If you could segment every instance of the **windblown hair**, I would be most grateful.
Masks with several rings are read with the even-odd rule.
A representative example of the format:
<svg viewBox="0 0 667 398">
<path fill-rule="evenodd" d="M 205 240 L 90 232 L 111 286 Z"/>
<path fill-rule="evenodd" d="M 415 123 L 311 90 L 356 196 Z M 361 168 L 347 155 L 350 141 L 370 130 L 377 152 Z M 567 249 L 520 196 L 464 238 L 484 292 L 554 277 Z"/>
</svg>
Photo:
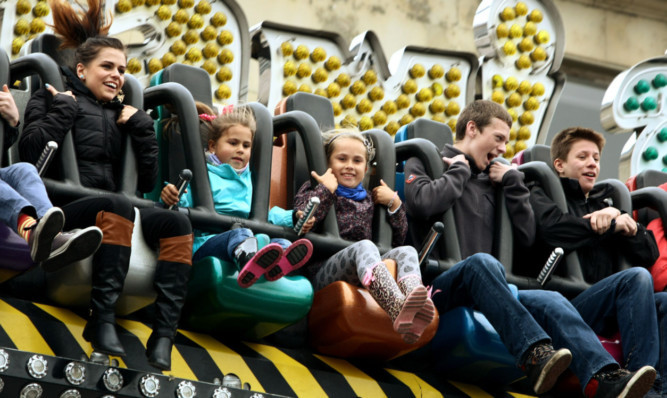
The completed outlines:
<svg viewBox="0 0 667 398">
<path fill-rule="evenodd" d="M 49 4 L 52 10 L 53 16 L 53 29 L 62 39 L 61 49 L 68 48 L 76 48 L 83 44 L 87 39 L 99 36 L 106 36 L 110 28 L 112 20 L 111 14 L 109 14 L 109 22 L 103 26 L 103 1 L 99 0 L 87 0 L 88 6 L 88 10 L 84 14 L 83 10 L 75 11 L 69 1 L 65 0 L 49 0 Z M 84 7 L 76 0 L 80 7 Z"/>
<path fill-rule="evenodd" d="M 103 0 L 87 0 L 88 7 L 86 12 L 83 12 L 83 5 L 77 1 L 82 10 L 76 11 L 68 0 L 48 0 L 53 14 L 53 28 L 56 34 L 62 41 L 60 49 L 75 48 L 74 63 L 73 68 L 79 63 L 87 65 L 96 58 L 102 48 L 111 48 L 120 50 L 125 53 L 125 47 L 119 39 L 107 36 L 113 19 L 110 13 L 108 17 L 108 22 L 104 25 Z"/>
</svg>

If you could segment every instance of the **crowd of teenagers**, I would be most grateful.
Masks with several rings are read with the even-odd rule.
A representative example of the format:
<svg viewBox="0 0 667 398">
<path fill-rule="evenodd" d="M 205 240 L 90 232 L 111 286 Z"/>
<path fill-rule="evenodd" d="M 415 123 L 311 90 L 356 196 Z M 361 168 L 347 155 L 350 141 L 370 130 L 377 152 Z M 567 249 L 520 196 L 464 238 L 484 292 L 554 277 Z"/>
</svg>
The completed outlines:
<svg viewBox="0 0 667 398">
<path fill-rule="evenodd" d="M 394 330 L 408 343 L 416 342 L 436 315 L 458 306 L 474 307 L 488 318 L 538 395 L 550 391 L 567 367 L 577 376 L 586 397 L 616 397 L 667 396 L 666 367 L 667 293 L 656 292 L 649 269 L 659 256 L 654 234 L 606 201 L 611 189 L 596 186 L 604 137 L 587 128 L 571 128 L 556 134 L 551 145 L 552 166 L 560 178 L 569 212 L 563 212 L 538 183 L 527 184 L 517 168 L 492 160 L 504 153 L 512 121 L 505 108 L 493 102 L 480 100 L 467 105 L 458 118 L 455 143 L 441 149 L 445 172 L 432 180 L 419 158 L 409 159 L 405 167 L 405 202 L 384 181 L 369 191 L 363 182 L 375 155 L 372 143 L 356 130 L 340 129 L 322 134 L 328 169 L 302 185 L 294 197 L 294 210 L 270 208 L 269 222 L 289 228 L 302 218 L 309 199 L 317 196 L 322 204 L 305 223 L 305 233 L 316 227 L 333 208 L 341 237 L 355 243 L 325 259 L 309 263 L 314 248 L 308 239 L 275 239 L 261 248 L 252 231 L 240 224 L 218 234 L 193 229 L 184 213 L 155 207 L 136 210 L 125 196 L 110 194 L 87 197 L 53 206 L 34 165 L 49 140 L 60 144 L 71 129 L 82 186 L 114 192 L 119 184 L 123 143 L 129 135 L 137 157 L 138 191 L 150 192 L 158 177 L 158 145 L 152 120 L 144 111 L 122 103 L 120 96 L 127 60 L 122 42 L 106 35 L 111 25 L 102 23 L 102 1 L 89 0 L 87 13 L 76 12 L 66 0 L 51 1 L 55 29 L 65 48 L 75 48 L 74 64 L 61 66 L 66 91 L 60 92 L 47 83 L 35 92 L 26 107 L 22 134 L 18 137 L 19 112 L 6 85 L 0 93 L 0 115 L 5 126 L 5 150 L 17 140 L 22 162 L 0 169 L 0 219 L 27 242 L 33 262 L 49 273 L 92 254 L 93 273 L 89 315 L 83 334 L 95 351 L 120 357 L 126 354 L 115 327 L 115 307 L 128 272 L 134 219 L 141 220 L 144 241 L 159 254 L 153 283 L 157 293 L 152 332 L 145 349 L 149 363 L 160 369 L 170 369 L 172 347 L 186 293 L 191 264 L 210 255 L 238 265 L 238 285 L 249 288 L 261 277 L 271 281 L 298 270 L 309 277 L 315 291 L 340 280 L 365 288 L 392 320 Z M 211 191 L 217 213 L 248 219 L 254 190 L 249 165 L 257 123 L 248 107 L 228 107 L 219 113 L 199 102 L 200 129 Z M 526 275 L 536 274 L 554 246 L 578 253 L 586 281 L 593 285 L 570 301 L 553 290 L 520 290 L 517 299 L 506 282 L 503 265 L 492 256 L 497 191 L 502 191 L 517 242 L 526 248 L 521 268 Z M 431 290 L 423 285 L 416 248 L 405 244 L 409 216 L 418 243 L 426 236 L 430 222 L 453 209 L 463 261 L 433 279 Z M 385 206 L 392 231 L 392 249 L 382 254 L 372 241 L 375 206 Z M 597 336 L 620 332 L 624 362 L 618 363 L 603 347 Z M 193 206 L 191 193 L 179 197 L 177 187 L 167 183 L 160 194 L 164 205 Z M 628 259 L 634 267 L 617 272 L 620 257 Z M 442 255 L 437 247 L 432 256 Z"/>
</svg>

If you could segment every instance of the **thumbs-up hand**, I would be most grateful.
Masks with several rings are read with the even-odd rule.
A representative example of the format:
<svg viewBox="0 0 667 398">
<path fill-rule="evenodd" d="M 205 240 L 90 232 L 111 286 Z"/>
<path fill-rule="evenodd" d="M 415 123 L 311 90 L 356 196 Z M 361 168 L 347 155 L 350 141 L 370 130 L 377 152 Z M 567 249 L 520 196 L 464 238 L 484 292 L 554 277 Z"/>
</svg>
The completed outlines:
<svg viewBox="0 0 667 398">
<path fill-rule="evenodd" d="M 331 168 L 328 168 L 326 172 L 321 176 L 314 171 L 311 172 L 311 176 L 319 183 L 323 185 L 332 193 L 334 193 L 338 187 L 338 181 L 333 173 Z"/>
<path fill-rule="evenodd" d="M 400 199 L 397 197 L 397 193 L 390 188 L 383 180 L 380 180 L 380 185 L 374 188 L 372 192 L 372 196 L 374 204 L 380 204 L 389 207 L 389 210 L 392 211 L 396 209 L 400 204 Z"/>
<path fill-rule="evenodd" d="M 19 113 L 12 95 L 7 85 L 4 84 L 0 93 L 0 116 L 6 120 L 12 127 L 18 125 L 19 119 Z"/>
</svg>

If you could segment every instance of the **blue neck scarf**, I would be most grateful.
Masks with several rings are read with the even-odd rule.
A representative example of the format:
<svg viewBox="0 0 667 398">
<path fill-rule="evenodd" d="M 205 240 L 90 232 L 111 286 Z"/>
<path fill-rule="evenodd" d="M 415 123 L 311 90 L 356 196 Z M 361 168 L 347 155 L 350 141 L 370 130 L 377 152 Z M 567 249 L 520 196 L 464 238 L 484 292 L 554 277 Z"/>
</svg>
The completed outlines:
<svg viewBox="0 0 667 398">
<path fill-rule="evenodd" d="M 367 194 L 361 183 L 355 188 L 351 188 L 345 187 L 339 184 L 337 190 L 336 188 L 335 194 L 339 196 L 357 201 L 360 201 L 366 198 Z"/>
</svg>

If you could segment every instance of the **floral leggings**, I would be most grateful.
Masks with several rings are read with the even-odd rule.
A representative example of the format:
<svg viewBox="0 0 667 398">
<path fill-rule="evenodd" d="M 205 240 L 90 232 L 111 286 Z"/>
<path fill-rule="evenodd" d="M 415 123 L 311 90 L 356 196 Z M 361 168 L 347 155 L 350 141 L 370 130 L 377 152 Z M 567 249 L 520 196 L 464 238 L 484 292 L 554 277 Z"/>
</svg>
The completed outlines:
<svg viewBox="0 0 667 398">
<path fill-rule="evenodd" d="M 369 240 L 362 240 L 351 245 L 335 254 L 320 266 L 315 273 L 312 282 L 316 291 L 336 281 L 344 281 L 361 287 L 365 274 L 371 271 L 375 265 L 388 258 L 397 262 L 397 281 L 409 275 L 416 275 L 421 279 L 417 251 L 411 246 L 403 246 L 391 249 L 381 257 L 376 245 Z"/>
</svg>

